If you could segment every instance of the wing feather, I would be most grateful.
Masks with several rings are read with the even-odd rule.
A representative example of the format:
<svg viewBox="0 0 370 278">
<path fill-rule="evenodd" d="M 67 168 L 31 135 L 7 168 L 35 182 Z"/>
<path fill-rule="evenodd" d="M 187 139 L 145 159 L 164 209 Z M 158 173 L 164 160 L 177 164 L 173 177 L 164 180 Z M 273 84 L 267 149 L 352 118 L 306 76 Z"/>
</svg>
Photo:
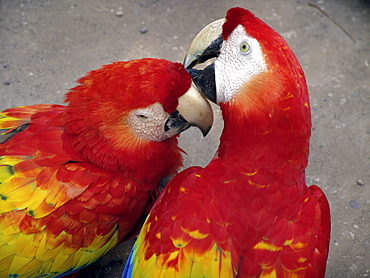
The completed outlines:
<svg viewBox="0 0 370 278">
<path fill-rule="evenodd" d="M 79 157 L 65 152 L 62 135 L 64 131 L 60 116 L 65 106 L 53 105 L 35 105 L 14 108 L 3 111 L 0 115 L 0 251 L 0 276 L 17 275 L 21 273 L 26 277 L 36 276 L 40 273 L 50 273 L 50 277 L 78 269 L 94 261 L 118 243 L 127 232 L 128 225 L 132 230 L 132 222 L 127 219 L 120 220 L 122 215 L 132 213 L 131 217 L 137 220 L 145 204 L 131 198 L 133 185 L 120 176 L 114 176 L 110 173 L 86 162 L 79 162 Z M 149 199 L 149 193 L 143 192 L 142 200 Z M 119 226 L 125 230 L 118 231 Z"/>
</svg>

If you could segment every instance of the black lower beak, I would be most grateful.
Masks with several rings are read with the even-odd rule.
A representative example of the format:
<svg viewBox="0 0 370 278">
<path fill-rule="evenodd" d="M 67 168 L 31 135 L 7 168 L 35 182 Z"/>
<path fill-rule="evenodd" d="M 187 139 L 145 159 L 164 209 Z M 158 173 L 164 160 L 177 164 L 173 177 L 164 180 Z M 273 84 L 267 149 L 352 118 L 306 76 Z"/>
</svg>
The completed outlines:
<svg viewBox="0 0 370 278">
<path fill-rule="evenodd" d="M 189 128 L 191 125 L 184 119 L 180 113 L 177 110 L 172 113 L 171 113 L 169 118 L 167 120 L 164 127 L 165 133 L 171 132 L 172 133 L 177 134 L 182 132 Z"/>
<path fill-rule="evenodd" d="M 202 70 L 192 69 L 187 69 L 188 73 L 192 76 L 193 81 L 202 94 L 211 101 L 217 104 L 216 93 L 215 72 L 214 63 L 213 63 L 208 66 Z"/>
</svg>

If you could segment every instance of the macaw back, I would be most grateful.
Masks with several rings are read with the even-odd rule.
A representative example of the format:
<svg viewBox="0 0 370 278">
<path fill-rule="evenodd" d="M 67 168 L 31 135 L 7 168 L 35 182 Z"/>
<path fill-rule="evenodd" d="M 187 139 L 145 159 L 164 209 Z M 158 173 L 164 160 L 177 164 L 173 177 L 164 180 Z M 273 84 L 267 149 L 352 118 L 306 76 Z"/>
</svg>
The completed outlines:
<svg viewBox="0 0 370 278">
<path fill-rule="evenodd" d="M 205 169 L 191 168 L 173 179 L 155 204 L 135 244 L 133 252 L 127 266 L 127 273 L 122 277 L 322 277 L 325 272 L 328 249 L 326 244 L 330 235 L 330 220 L 329 207 L 325 196 L 317 186 L 285 188 L 277 183 L 266 184 L 258 183 L 257 173 L 239 165 L 225 165 L 223 160 L 217 156 Z"/>
<path fill-rule="evenodd" d="M 138 184 L 119 173 L 105 171 L 87 162 L 80 161 L 80 157 L 65 152 L 62 141 L 64 130 L 61 116 L 66 107 L 55 105 L 37 105 L 9 109 L 1 113 L 0 129 L 8 129 L 7 135 L 1 135 L 5 140 L 0 146 L 0 194 L 1 198 L 0 215 L 0 277 L 7 277 L 11 274 L 21 277 L 34 277 L 42 273 L 49 273 L 49 278 L 71 269 L 77 269 L 94 261 L 124 239 L 131 236 L 139 227 L 141 215 L 150 204 L 150 191 L 137 190 Z"/>
</svg>

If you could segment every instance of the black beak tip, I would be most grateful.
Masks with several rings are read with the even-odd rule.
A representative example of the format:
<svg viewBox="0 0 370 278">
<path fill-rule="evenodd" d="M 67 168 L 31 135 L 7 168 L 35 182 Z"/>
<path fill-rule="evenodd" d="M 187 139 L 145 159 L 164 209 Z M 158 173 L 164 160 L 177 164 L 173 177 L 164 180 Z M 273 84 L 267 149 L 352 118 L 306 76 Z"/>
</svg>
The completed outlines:
<svg viewBox="0 0 370 278">
<path fill-rule="evenodd" d="M 203 137 L 206 137 L 210 131 L 211 129 L 211 125 L 209 128 L 205 129 L 203 129 L 201 130 Z"/>
</svg>

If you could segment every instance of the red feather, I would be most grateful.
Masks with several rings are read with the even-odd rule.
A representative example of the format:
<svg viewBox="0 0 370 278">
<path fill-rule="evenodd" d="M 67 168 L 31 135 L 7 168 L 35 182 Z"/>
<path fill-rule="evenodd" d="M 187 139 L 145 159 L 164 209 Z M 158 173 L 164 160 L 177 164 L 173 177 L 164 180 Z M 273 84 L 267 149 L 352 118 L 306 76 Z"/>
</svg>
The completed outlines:
<svg viewBox="0 0 370 278">
<path fill-rule="evenodd" d="M 158 186 L 161 178 L 174 174 L 182 162 L 181 153 L 176 136 L 162 142 L 147 141 L 135 135 L 125 120 L 131 110 L 157 103 L 162 104 L 166 112 L 171 113 L 176 109 L 178 98 L 188 90 L 192 80 L 181 64 L 155 59 L 144 59 L 126 62 L 116 62 L 91 72 L 77 81 L 81 84 L 69 91 L 66 100 L 69 105 L 36 105 L 13 108 L 3 111 L 0 118 L 0 144 L 0 276 L 21 275 L 28 277 L 43 275 L 55 276 L 81 267 L 97 259 L 115 245 L 135 234 L 159 190 Z"/>
<path fill-rule="evenodd" d="M 268 69 L 250 79 L 230 101 L 220 104 L 224 121 L 224 128 L 216 157 L 203 169 L 192 168 L 181 173 L 169 183 L 154 206 L 139 236 L 129 263 L 129 275 L 160 277 L 282 277 L 324 277 L 328 252 L 330 231 L 330 218 L 329 205 L 323 192 L 316 186 L 307 187 L 305 181 L 305 170 L 307 166 L 311 125 L 310 111 L 307 86 L 303 71 L 289 46 L 278 34 L 248 11 L 240 8 L 233 8 L 228 11 L 223 29 L 223 36 L 225 41 L 238 25 L 244 26 L 246 33 L 258 40 Z"/>
</svg>

